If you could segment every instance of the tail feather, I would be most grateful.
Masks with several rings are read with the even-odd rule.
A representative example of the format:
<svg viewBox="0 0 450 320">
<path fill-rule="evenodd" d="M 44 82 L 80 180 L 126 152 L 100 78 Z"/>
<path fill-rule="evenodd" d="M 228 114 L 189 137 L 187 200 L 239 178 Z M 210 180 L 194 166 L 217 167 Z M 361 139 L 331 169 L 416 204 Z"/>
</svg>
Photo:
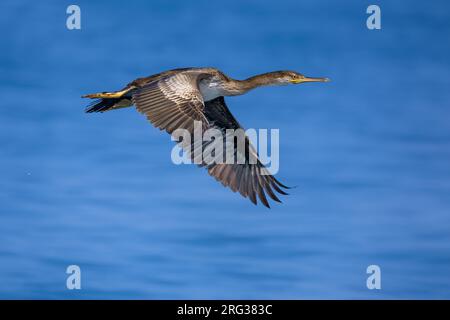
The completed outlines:
<svg viewBox="0 0 450 320">
<path fill-rule="evenodd" d="M 88 113 L 99 112 L 103 112 L 115 109 L 128 107 L 132 105 L 130 91 L 135 88 L 132 86 L 128 86 L 120 91 L 95 93 L 81 96 L 84 98 L 97 99 L 87 106 L 85 112 Z"/>
<path fill-rule="evenodd" d="M 107 111 L 113 108 L 115 104 L 119 102 L 122 99 L 118 98 L 113 98 L 115 99 L 99 99 L 94 101 L 89 105 L 87 107 L 85 111 L 86 113 L 103 112 Z"/>
</svg>

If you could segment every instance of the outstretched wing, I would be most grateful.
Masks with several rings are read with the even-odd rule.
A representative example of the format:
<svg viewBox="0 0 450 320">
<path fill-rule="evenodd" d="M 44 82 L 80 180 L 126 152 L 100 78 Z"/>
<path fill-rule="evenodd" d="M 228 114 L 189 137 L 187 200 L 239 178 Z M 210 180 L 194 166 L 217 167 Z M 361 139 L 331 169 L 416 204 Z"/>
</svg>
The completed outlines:
<svg viewBox="0 0 450 320">
<path fill-rule="evenodd" d="M 241 149 L 236 146 L 238 145 L 233 143 L 235 160 L 240 157 L 246 161 L 242 164 L 236 163 L 232 164 L 222 163 L 207 165 L 208 173 L 221 183 L 235 192 L 237 191 L 244 197 L 248 197 L 255 205 L 257 202 L 257 196 L 265 206 L 269 207 L 266 194 L 272 199 L 278 202 L 281 202 L 276 195 L 274 190 L 281 194 L 288 195 L 281 188 L 288 188 L 277 180 L 264 166 L 257 157 L 256 151 L 246 136 L 245 138 L 245 148 Z M 205 103 L 205 116 L 215 129 L 219 129 L 226 136 L 226 129 L 235 129 L 233 130 L 243 129 L 231 113 L 225 103 L 224 97 L 219 97 Z"/>
<path fill-rule="evenodd" d="M 220 97 L 205 103 L 198 87 L 198 83 L 205 75 L 199 72 L 187 71 L 161 78 L 156 81 L 148 83 L 133 93 L 133 102 L 136 106 L 137 110 L 146 115 L 150 122 L 155 126 L 171 134 L 177 129 L 187 129 L 191 135 L 191 145 L 181 145 L 194 156 L 193 148 L 198 146 L 194 140 L 194 121 L 200 121 L 202 133 L 209 129 L 214 128 L 219 130 L 226 136 L 226 129 L 242 129 L 225 104 L 224 98 Z M 234 156 L 244 158 L 244 162 L 232 164 L 222 163 L 208 163 L 202 162 L 198 165 L 207 168 L 209 174 L 226 186 L 257 204 L 257 196 L 265 206 L 270 207 L 265 194 L 276 201 L 281 202 L 275 194 L 274 190 L 281 194 L 287 194 L 281 188 L 287 188 L 272 176 L 257 158 L 257 153 L 246 136 L 245 139 L 245 151 L 241 150 L 234 144 Z M 202 148 L 207 147 L 208 143 L 203 143 Z M 253 157 L 257 161 L 249 161 Z"/>
<path fill-rule="evenodd" d="M 198 81 L 202 74 L 197 72 L 182 72 L 158 80 L 145 85 L 133 94 L 132 99 L 138 111 L 146 115 L 149 121 L 155 126 L 170 133 L 179 128 L 183 128 L 193 132 L 193 127 L 194 121 L 201 121 L 204 127 L 208 126 L 208 122 L 203 113 L 205 107 L 202 96 L 198 88 Z"/>
</svg>

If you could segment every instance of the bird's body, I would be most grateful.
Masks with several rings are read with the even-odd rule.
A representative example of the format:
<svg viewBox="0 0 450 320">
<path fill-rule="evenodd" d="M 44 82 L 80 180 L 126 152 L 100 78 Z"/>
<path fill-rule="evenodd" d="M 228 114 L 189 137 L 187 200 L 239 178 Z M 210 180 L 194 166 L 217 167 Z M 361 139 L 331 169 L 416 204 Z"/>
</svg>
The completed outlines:
<svg viewBox="0 0 450 320">
<path fill-rule="evenodd" d="M 135 79 L 120 91 L 89 94 L 82 97 L 98 99 L 86 109 L 86 112 L 102 112 L 136 105 L 137 110 L 146 115 L 153 125 L 171 134 L 177 129 L 185 129 L 193 135 L 195 121 L 200 122 L 203 132 L 209 129 L 217 129 L 225 134 L 227 129 L 242 129 L 225 104 L 224 96 L 233 96 L 243 94 L 257 87 L 262 86 L 309 82 L 326 82 L 327 78 L 309 78 L 292 71 L 279 71 L 262 74 L 243 80 L 236 80 L 229 77 L 217 69 L 213 68 L 183 68 L 162 72 L 148 77 Z M 257 154 L 247 138 L 245 138 L 245 153 L 234 146 L 234 154 L 245 158 L 245 163 L 201 163 L 200 165 L 207 168 L 209 174 L 226 186 L 246 197 L 256 204 L 258 197 L 263 204 L 269 207 L 266 194 L 274 200 L 280 202 L 273 190 L 283 194 L 287 194 L 281 189 L 286 187 L 273 177 L 257 158 Z M 194 140 L 190 145 L 183 148 L 194 148 Z M 251 161 L 251 155 L 256 156 L 256 162 Z"/>
</svg>

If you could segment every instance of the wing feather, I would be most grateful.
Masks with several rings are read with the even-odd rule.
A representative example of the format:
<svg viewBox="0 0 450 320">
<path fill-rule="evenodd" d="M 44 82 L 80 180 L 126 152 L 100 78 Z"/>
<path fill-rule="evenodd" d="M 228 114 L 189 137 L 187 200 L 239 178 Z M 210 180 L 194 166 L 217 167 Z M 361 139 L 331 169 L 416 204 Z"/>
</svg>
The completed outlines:
<svg viewBox="0 0 450 320">
<path fill-rule="evenodd" d="M 208 173 L 223 185 L 230 188 L 234 192 L 238 192 L 255 204 L 260 200 L 263 205 L 270 207 L 266 194 L 274 201 L 281 202 L 275 193 L 288 194 L 280 188 L 287 188 L 271 175 L 259 160 L 256 151 L 251 144 L 247 136 L 245 139 L 245 155 L 240 154 L 242 150 L 238 150 L 234 143 L 234 154 L 235 160 L 242 156 L 245 162 L 241 164 L 213 163 L 204 163 L 193 157 L 197 155 L 201 156 L 202 152 L 195 152 L 196 149 L 204 148 L 211 142 L 195 143 L 193 137 L 194 121 L 200 121 L 202 125 L 202 131 L 212 128 L 220 130 L 225 138 L 227 129 L 243 129 L 226 106 L 224 98 L 220 97 L 205 103 L 199 89 L 199 82 L 205 75 L 197 71 L 186 70 L 164 76 L 155 77 L 155 81 L 148 81 L 132 93 L 132 100 L 138 111 L 146 115 L 149 121 L 155 126 L 170 133 L 179 128 L 188 129 L 192 137 L 190 146 L 182 142 L 181 146 L 186 150 L 190 150 L 192 159 L 201 166 L 207 168 Z M 223 156 L 226 146 L 224 141 L 223 149 L 218 151 L 219 156 Z M 257 157 L 255 162 L 250 161 L 251 157 Z"/>
</svg>

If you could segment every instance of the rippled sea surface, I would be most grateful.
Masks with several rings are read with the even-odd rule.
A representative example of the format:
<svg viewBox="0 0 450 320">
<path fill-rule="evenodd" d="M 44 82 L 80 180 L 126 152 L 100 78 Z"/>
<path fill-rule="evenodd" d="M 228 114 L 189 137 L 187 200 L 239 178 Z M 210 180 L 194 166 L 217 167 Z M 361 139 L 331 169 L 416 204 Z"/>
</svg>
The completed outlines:
<svg viewBox="0 0 450 320">
<path fill-rule="evenodd" d="M 82 30 L 66 30 L 67 1 L 3 1 L 0 5 L 0 96 L 0 298 L 139 298 L 143 299 L 214 298 L 338 298 L 450 298 L 450 25 L 448 1 L 377 1 L 382 11 L 382 30 L 371 31 L 366 28 L 367 3 L 359 1 L 133 1 L 75 1 L 81 8 Z M 229 108 L 246 128 L 280 128 L 280 180 L 297 188 L 270 210 L 255 205 L 228 190 L 195 166 L 175 166 L 169 158 L 173 146 L 169 136 L 154 128 L 132 108 L 101 114 L 85 114 L 82 94 L 117 89 L 137 77 L 184 66 L 216 66 L 235 79 L 273 70 L 292 69 L 311 76 L 330 76 L 331 83 L 267 88 L 228 99 Z M 66 266 L 76 264 L 82 270 L 82 290 L 66 290 Z M 373 264 L 381 266 L 382 290 L 366 289 L 366 267 Z"/>
</svg>

